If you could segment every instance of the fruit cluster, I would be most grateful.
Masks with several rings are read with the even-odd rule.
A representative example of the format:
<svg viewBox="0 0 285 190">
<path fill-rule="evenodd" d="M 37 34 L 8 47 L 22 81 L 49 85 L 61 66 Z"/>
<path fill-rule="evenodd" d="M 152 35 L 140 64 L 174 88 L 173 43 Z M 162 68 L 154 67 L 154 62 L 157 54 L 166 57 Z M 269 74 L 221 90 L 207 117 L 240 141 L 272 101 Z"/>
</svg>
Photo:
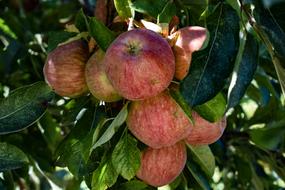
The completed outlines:
<svg viewBox="0 0 285 190">
<path fill-rule="evenodd" d="M 201 145 L 214 143 L 221 136 L 226 125 L 225 119 L 215 123 L 211 123 L 204 119 L 196 113 L 192 111 L 193 123 L 182 109 L 171 96 L 168 88 L 173 80 L 182 80 L 188 73 L 191 61 L 192 52 L 199 50 L 206 39 L 206 29 L 201 27 L 185 27 L 174 33 L 172 43 L 168 41 L 159 34 L 147 29 L 133 29 L 118 36 L 105 52 L 98 50 L 89 58 L 88 46 L 81 39 L 58 47 L 48 55 L 44 68 L 44 74 L 47 82 L 60 96 L 77 97 L 90 91 L 97 99 L 108 102 L 118 101 L 123 98 L 131 101 L 127 122 L 128 129 L 135 137 L 149 147 L 141 153 L 141 167 L 137 173 L 137 177 L 149 184 L 155 186 L 161 186 L 172 182 L 181 172 L 185 165 L 187 157 L 185 142 L 194 145 Z"/>
</svg>

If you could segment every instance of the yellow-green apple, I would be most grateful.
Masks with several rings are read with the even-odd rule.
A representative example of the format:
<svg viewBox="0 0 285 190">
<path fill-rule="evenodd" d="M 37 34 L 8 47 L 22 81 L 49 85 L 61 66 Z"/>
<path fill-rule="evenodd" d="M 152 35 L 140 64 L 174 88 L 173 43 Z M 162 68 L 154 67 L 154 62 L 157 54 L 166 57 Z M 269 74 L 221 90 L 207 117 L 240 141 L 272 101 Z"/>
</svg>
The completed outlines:
<svg viewBox="0 0 285 190">
<path fill-rule="evenodd" d="M 185 165 L 187 158 L 186 148 L 184 142 L 179 142 L 169 147 L 165 147 L 158 149 L 154 149 L 150 147 L 143 151 L 141 159 L 141 165 L 136 175 L 140 179 L 146 183 L 153 186 L 157 187 L 165 185 L 170 183 L 175 180 L 175 179 L 182 171 Z"/>
<path fill-rule="evenodd" d="M 43 71 L 44 75 L 46 81 L 56 93 L 62 96 L 69 97 L 76 97 L 83 94 L 87 92 L 88 90 L 85 80 L 85 66 L 89 56 L 89 52 L 87 44 L 83 41 L 78 40 L 62 45 L 58 46 L 58 47 L 48 54 L 47 59 L 45 63 Z"/>
<path fill-rule="evenodd" d="M 133 101 L 130 106 L 129 113 L 127 119 L 127 125 L 132 134 L 137 137 L 140 141 L 153 148 L 159 148 L 163 147 L 170 146 L 181 140 L 185 138 L 190 134 L 193 127 L 191 121 L 182 109 L 170 95 L 167 89 L 165 91 L 153 97 L 143 100 L 137 101 Z"/>
<path fill-rule="evenodd" d="M 201 49 L 204 43 L 207 38 L 207 32 L 206 28 L 201 27 L 197 26 L 189 26 L 191 27 L 186 27 L 179 29 L 175 34 L 174 32 L 173 36 L 177 36 L 177 39 L 173 47 L 173 51 L 175 56 L 176 67 L 175 72 L 175 78 L 179 80 L 182 80 L 188 73 L 192 58 L 192 53 L 197 50 Z"/>
<path fill-rule="evenodd" d="M 195 112 L 192 112 L 193 119 L 195 124 L 190 134 L 186 137 L 186 142 L 192 145 L 206 145 L 211 144 L 218 140 L 222 135 L 226 126 L 226 117 L 224 117 L 220 120 L 214 123 L 212 123 L 206 120 L 199 115 Z"/>
<path fill-rule="evenodd" d="M 100 49 L 99 49 L 90 57 L 86 65 L 85 75 L 87 84 L 90 91 L 93 96 L 100 100 L 102 100 L 108 102 L 112 102 L 117 101 L 121 99 L 121 97 L 114 88 L 107 77 L 105 70 L 104 64 L 102 61 L 104 57 L 105 53 Z"/>
<path fill-rule="evenodd" d="M 168 87 L 173 78 L 175 70 L 175 59 L 171 48 L 167 41 L 160 35 L 152 31 L 145 29 L 135 29 L 124 33 L 117 37 L 107 50 L 103 61 L 106 67 L 106 73 L 112 84 L 119 94 L 125 98 L 131 100 L 142 100 L 157 95 Z"/>
</svg>

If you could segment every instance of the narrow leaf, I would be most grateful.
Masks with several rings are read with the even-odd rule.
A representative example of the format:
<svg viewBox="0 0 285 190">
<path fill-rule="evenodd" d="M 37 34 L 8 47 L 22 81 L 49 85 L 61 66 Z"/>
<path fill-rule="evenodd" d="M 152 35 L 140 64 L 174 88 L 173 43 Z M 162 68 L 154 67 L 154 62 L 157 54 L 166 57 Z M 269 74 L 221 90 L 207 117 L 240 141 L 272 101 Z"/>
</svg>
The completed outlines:
<svg viewBox="0 0 285 190">
<path fill-rule="evenodd" d="M 219 91 L 221 91 L 225 84 L 233 69 L 235 56 L 236 56 L 238 48 L 239 26 L 239 19 L 235 11 L 228 5 L 223 4 L 217 9 L 218 15 L 211 16 L 213 20 L 213 18 L 218 17 L 218 24 L 213 21 L 209 21 L 210 41 L 208 46 L 205 50 L 194 53 L 189 73 L 187 77 L 181 82 L 180 90 L 187 103 L 192 107 L 198 105 L 202 104 L 216 96 Z"/>
<path fill-rule="evenodd" d="M 111 159 L 101 161 L 99 166 L 94 172 L 92 178 L 92 190 L 105 190 L 113 185 L 114 185 L 117 180 L 118 175 L 114 167 L 113 167 Z"/>
<path fill-rule="evenodd" d="M 224 116 L 226 108 L 226 101 L 222 93 L 218 93 L 214 98 L 201 105 L 195 106 L 194 109 L 198 114 L 207 120 L 211 122 L 215 122 L 219 120 Z"/>
<path fill-rule="evenodd" d="M 119 186 L 119 190 L 146 190 L 144 189 L 148 186 L 143 182 L 138 180 L 131 180 L 133 181 L 129 181 Z"/>
<path fill-rule="evenodd" d="M 160 14 L 167 3 L 169 1 L 167 0 L 154 1 L 152 0 L 136 0 L 132 2 L 131 7 L 134 10 L 138 12 L 146 14 L 151 16 L 155 18 Z"/>
<path fill-rule="evenodd" d="M 24 152 L 18 148 L 16 146 L 5 143 L 0 143 L 0 172 L 8 170 L 20 168 L 21 167 L 28 163 L 28 159 Z"/>
<path fill-rule="evenodd" d="M 81 32 L 88 31 L 88 22 L 86 17 L 83 11 L 83 9 L 80 9 L 76 15 L 75 20 L 75 25 L 77 29 Z"/>
<path fill-rule="evenodd" d="M 207 178 L 197 165 L 196 163 L 195 165 L 195 163 L 188 160 L 187 159 L 186 166 L 189 171 L 190 171 L 192 175 L 195 179 L 199 185 L 201 189 L 206 190 L 210 190 L 211 188 L 210 184 L 209 183 Z"/>
<path fill-rule="evenodd" d="M 114 0 L 114 4 L 119 16 L 124 19 L 131 18 L 133 15 L 132 11 L 130 7 L 130 0 Z"/>
<path fill-rule="evenodd" d="M 173 17 L 174 15 L 175 17 L 176 11 L 176 7 L 174 3 L 172 2 L 174 1 L 168 1 L 161 12 L 158 15 L 157 19 L 158 23 L 169 23 Z"/>
<path fill-rule="evenodd" d="M 254 76 L 254 74 L 257 68 L 257 67 L 258 45 L 254 38 L 251 34 L 248 34 L 245 45 L 243 53 L 241 60 L 242 61 L 235 64 L 237 64 L 232 75 L 231 83 L 228 94 L 228 105 L 227 107 L 228 109 L 237 105 L 242 97 L 243 97 L 245 93 L 247 88 L 250 84 Z"/>
<path fill-rule="evenodd" d="M 22 130 L 32 124 L 36 121 L 42 116 L 46 109 L 49 101 L 54 97 L 54 93 L 52 91 L 50 87 L 43 82 L 38 82 L 31 85 L 25 86 L 15 90 L 6 98 L 0 100 L 0 135 L 14 132 Z"/>
<path fill-rule="evenodd" d="M 127 110 L 128 104 L 129 103 L 125 104 L 121 111 L 119 113 L 113 121 L 108 128 L 99 139 L 92 147 L 92 150 L 96 148 L 109 141 L 113 136 L 119 128 L 125 121 L 127 117 L 128 113 L 128 108 Z"/>
<path fill-rule="evenodd" d="M 46 51 L 50 52 L 55 49 L 58 45 L 64 42 L 65 42 L 71 38 L 76 36 L 78 34 L 75 32 L 59 31 L 55 32 L 53 31 L 48 33 L 48 50 Z"/>
<path fill-rule="evenodd" d="M 188 144 L 187 145 L 189 149 L 190 149 L 192 154 L 194 157 L 193 159 L 198 163 L 206 174 L 210 177 L 212 177 L 214 173 L 215 167 L 215 159 L 213 154 L 211 150 L 208 145 L 202 146 L 192 146 Z"/>
<path fill-rule="evenodd" d="M 91 147 L 92 143 L 93 134 L 97 128 L 105 119 L 105 113 L 103 107 L 92 107 L 87 110 L 82 117 L 71 130 L 69 134 L 62 142 L 57 149 L 56 153 L 56 157 L 58 157 L 57 163 L 63 166 L 67 166 L 73 175 L 78 178 L 86 174 L 86 164 L 88 160 L 89 156 L 89 151 Z"/>
<path fill-rule="evenodd" d="M 136 139 L 132 137 L 128 134 L 125 134 L 121 140 L 119 141 L 114 150 L 112 154 L 112 161 L 113 165 L 118 173 L 122 175 L 125 179 L 129 180 L 133 178 L 135 175 L 140 166 L 140 151 L 137 147 L 137 143 Z"/>
<path fill-rule="evenodd" d="M 89 31 L 91 36 L 94 38 L 102 50 L 106 51 L 109 46 L 115 38 L 115 36 L 113 32 L 108 28 L 100 21 L 94 17 L 92 17 L 89 24 L 90 31 Z"/>
</svg>

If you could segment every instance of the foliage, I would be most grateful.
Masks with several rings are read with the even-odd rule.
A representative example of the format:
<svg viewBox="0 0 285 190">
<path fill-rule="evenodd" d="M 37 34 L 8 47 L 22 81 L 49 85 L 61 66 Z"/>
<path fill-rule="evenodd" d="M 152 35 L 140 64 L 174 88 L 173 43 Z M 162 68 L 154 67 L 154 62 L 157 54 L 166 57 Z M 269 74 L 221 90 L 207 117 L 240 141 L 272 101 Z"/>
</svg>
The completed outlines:
<svg viewBox="0 0 285 190">
<path fill-rule="evenodd" d="M 102 103 L 90 95 L 72 99 L 58 96 L 45 84 L 42 70 L 47 54 L 62 43 L 80 38 L 89 41 L 90 50 L 94 51 L 93 47 L 97 45 L 105 51 L 119 33 L 127 30 L 128 24 L 141 25 L 140 19 L 156 24 L 157 28 L 166 23 L 173 27 L 174 16 L 178 17 L 180 22 L 173 28 L 194 25 L 206 27 L 209 31 L 209 43 L 204 49 L 193 54 L 190 72 L 172 95 L 190 118 L 192 109 L 208 120 L 216 121 L 227 115 L 227 127 L 221 139 L 210 146 L 193 147 L 189 145 L 187 163 L 182 174 L 167 188 L 180 190 L 193 189 L 266 189 L 271 190 L 285 188 L 285 101 L 284 96 L 285 82 L 285 42 L 284 1 L 253 1 L 233 0 L 221 1 L 155 0 L 122 0 L 108 1 L 104 8 L 96 11 L 109 16 L 105 21 L 94 16 L 94 9 L 100 0 L 81 1 L 73 0 L 58 1 L 28 0 L 0 1 L 0 160 L 0 189 L 57 189 L 128 189 L 137 190 L 156 189 L 140 181 L 134 177 L 140 165 L 140 151 L 146 147 L 134 138 L 127 130 L 125 122 L 128 112 L 128 104 L 125 100 L 115 103 Z"/>
</svg>

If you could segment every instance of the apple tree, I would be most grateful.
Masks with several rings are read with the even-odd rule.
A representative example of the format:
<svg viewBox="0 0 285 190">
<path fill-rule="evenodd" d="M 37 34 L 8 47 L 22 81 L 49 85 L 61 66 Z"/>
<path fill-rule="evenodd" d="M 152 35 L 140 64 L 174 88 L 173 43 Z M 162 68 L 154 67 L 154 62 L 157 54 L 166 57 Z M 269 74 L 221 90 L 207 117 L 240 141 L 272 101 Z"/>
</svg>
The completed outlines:
<svg viewBox="0 0 285 190">
<path fill-rule="evenodd" d="M 182 0 L 47 0 L 0 0 L 0 189 L 10 190 L 17 189 L 47 190 L 51 189 L 134 190 L 243 189 L 274 190 L 285 188 L 285 14 L 285 2 L 281 0 L 202 0 L 198 1 Z"/>
</svg>

